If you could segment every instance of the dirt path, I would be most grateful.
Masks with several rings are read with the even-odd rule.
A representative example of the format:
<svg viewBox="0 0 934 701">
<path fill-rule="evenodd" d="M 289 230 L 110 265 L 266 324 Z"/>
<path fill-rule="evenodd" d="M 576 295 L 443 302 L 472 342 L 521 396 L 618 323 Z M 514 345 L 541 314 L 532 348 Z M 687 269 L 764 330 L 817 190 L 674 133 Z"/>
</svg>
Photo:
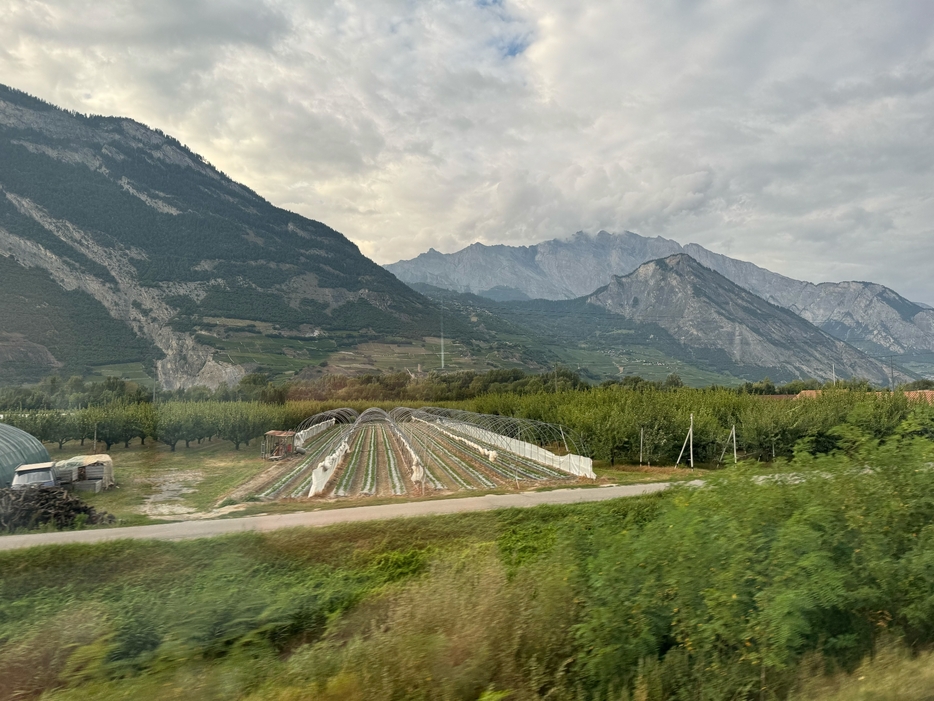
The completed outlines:
<svg viewBox="0 0 934 701">
<path fill-rule="evenodd" d="M 521 508 L 549 504 L 565 504 L 601 501 L 616 498 L 642 495 L 666 489 L 672 483 L 649 483 L 651 484 L 589 488 L 565 489 L 550 491 L 399 503 L 383 505 L 355 507 L 279 515 L 179 522 L 158 525 L 20 535 L 0 536 L 0 551 L 50 544 L 77 543 L 89 543 L 125 539 L 183 540 L 251 531 L 266 531 L 297 527 L 319 527 L 342 523 L 479 511 L 516 507 Z"/>
</svg>

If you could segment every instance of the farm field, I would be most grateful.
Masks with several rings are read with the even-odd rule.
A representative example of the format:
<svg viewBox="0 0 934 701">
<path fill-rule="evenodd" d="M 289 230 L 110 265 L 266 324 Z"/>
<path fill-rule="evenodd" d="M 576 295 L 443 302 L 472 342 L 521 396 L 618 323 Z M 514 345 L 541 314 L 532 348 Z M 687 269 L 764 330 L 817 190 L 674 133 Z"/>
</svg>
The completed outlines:
<svg viewBox="0 0 934 701">
<path fill-rule="evenodd" d="M 291 462 L 286 469 L 270 468 L 268 482 L 257 487 L 257 494 L 264 499 L 299 498 L 312 496 L 344 498 L 350 497 L 428 496 L 464 490 L 471 491 L 565 484 L 581 481 L 573 476 L 459 433 L 454 429 L 439 430 L 436 426 L 420 422 L 392 423 L 387 419 L 351 425 L 339 424 L 320 433 L 304 444 L 305 455 Z M 332 455 L 337 459 L 334 469 L 313 492 L 313 472 Z"/>
<path fill-rule="evenodd" d="M 226 331 L 197 333 L 197 341 L 218 350 L 218 360 L 244 365 L 266 373 L 276 383 L 286 382 L 304 370 L 304 375 L 319 376 L 330 374 L 355 375 L 409 371 L 426 373 L 441 370 L 441 345 L 439 337 L 425 337 L 418 341 L 384 340 L 365 341 L 344 337 L 276 337 L 269 324 L 219 319 Z M 701 369 L 668 356 L 658 350 L 641 346 L 615 346 L 609 342 L 600 348 L 583 342 L 577 346 L 542 343 L 532 349 L 537 361 L 509 349 L 513 346 L 517 349 L 527 344 L 527 339 L 502 334 L 497 345 L 476 343 L 466 344 L 455 339 L 445 339 L 445 369 L 450 372 L 463 371 L 483 372 L 492 368 L 546 370 L 556 362 L 566 368 L 579 369 L 591 379 L 618 379 L 631 374 L 657 382 L 676 372 L 687 386 L 734 386 L 742 381 L 729 375 Z M 146 388 L 152 388 L 152 376 L 140 362 L 94 367 L 86 379 L 91 381 L 112 377 L 133 381 Z"/>
<path fill-rule="evenodd" d="M 455 462 L 450 473 L 437 472 L 442 488 L 416 487 L 397 444 L 380 429 L 373 429 L 373 435 L 379 438 L 375 454 L 379 459 L 375 491 L 364 491 L 361 475 L 366 473 L 370 434 L 362 434 L 353 442 L 360 450 L 349 455 L 340 474 L 353 474 L 352 487 L 344 499 L 333 494 L 340 477 L 333 478 L 328 493 L 308 500 L 309 463 L 321 457 L 333 431 L 309 445 L 307 455 L 278 463 L 261 460 L 257 444 L 235 450 L 232 443 L 217 438 L 171 452 L 167 445 L 133 441 L 128 449 L 119 444 L 111 447 L 110 454 L 114 459 L 117 488 L 97 494 L 81 494 L 93 507 L 116 515 L 120 525 L 141 525 L 176 520 L 241 516 L 394 502 L 400 500 L 450 498 L 516 491 L 516 480 L 504 467 L 506 478 L 485 466 L 483 458 L 453 449 L 453 455 L 494 485 L 490 487 L 464 472 L 463 466 Z M 602 461 L 595 463 L 596 481 L 569 479 L 524 479 L 520 473 L 519 490 L 530 490 L 613 484 L 633 484 L 702 478 L 708 471 L 666 467 L 611 466 Z M 77 442 L 67 444 L 60 450 L 56 444 L 45 444 L 53 461 L 95 452 L 90 440 L 82 447 Z M 452 473 L 467 483 L 469 488 L 458 488 Z"/>
</svg>

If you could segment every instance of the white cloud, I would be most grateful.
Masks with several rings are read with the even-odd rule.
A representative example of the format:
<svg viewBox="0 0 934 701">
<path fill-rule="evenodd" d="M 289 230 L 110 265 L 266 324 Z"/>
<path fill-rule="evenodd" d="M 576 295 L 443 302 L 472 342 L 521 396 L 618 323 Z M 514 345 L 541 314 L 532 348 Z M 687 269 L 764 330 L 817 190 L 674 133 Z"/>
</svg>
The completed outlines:
<svg viewBox="0 0 934 701">
<path fill-rule="evenodd" d="M 527 244 L 584 230 L 623 230 L 693 241 L 796 277 L 817 280 L 853 278 L 877 280 L 918 299 L 934 302 L 928 262 L 934 255 L 930 186 L 934 164 L 934 15 L 924 1 L 748 3 L 737 0 L 582 3 L 572 0 L 482 2 L 391 0 L 382 3 L 225 0 L 96 3 L 91 0 L 2 0 L 6 17 L 0 29 L 0 76 L 9 84 L 71 109 L 132 117 L 173 134 L 227 173 L 272 201 L 340 229 L 380 263 L 413 256 L 431 246 L 449 252 L 473 242 Z"/>
</svg>

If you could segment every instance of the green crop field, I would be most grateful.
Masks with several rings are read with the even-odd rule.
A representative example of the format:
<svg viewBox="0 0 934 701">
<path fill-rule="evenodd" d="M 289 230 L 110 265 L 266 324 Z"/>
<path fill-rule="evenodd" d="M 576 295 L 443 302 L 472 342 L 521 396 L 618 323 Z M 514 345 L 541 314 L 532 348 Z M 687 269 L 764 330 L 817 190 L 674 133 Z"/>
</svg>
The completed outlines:
<svg viewBox="0 0 934 701">
<path fill-rule="evenodd" d="M 144 387 L 152 388 L 154 381 L 152 376 L 144 367 L 142 363 L 124 363 L 120 364 L 115 364 L 96 366 L 92 366 L 93 374 L 84 378 L 88 381 L 105 379 L 109 377 L 113 377 L 134 382 Z"/>
</svg>

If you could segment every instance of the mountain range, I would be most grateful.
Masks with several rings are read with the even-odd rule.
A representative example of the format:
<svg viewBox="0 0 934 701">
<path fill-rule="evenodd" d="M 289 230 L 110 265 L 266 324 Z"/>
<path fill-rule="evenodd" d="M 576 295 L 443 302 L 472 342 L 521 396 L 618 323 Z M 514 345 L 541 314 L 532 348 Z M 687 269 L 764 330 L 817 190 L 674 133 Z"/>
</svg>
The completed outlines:
<svg viewBox="0 0 934 701">
<path fill-rule="evenodd" d="M 693 246 L 628 234 L 584 236 L 524 248 L 474 245 L 450 257 L 434 252 L 384 268 L 365 257 L 351 241 L 326 225 L 272 205 L 255 192 L 229 178 L 176 139 L 130 119 L 80 115 L 0 85 L 0 376 L 0 384 L 32 382 L 47 374 L 153 378 L 165 389 L 232 383 L 253 370 L 278 378 L 386 371 L 427 372 L 439 368 L 443 327 L 448 369 L 515 367 L 538 371 L 563 362 L 595 380 L 635 373 L 655 379 L 675 370 L 697 385 L 769 377 L 776 380 L 861 376 L 883 383 L 909 378 L 827 333 L 876 348 L 921 348 L 927 340 L 924 322 L 934 314 L 884 288 L 858 282 L 826 287 L 792 280 Z"/>
<path fill-rule="evenodd" d="M 702 265 L 689 255 L 681 253 L 645 263 L 627 276 L 614 276 L 610 283 L 586 298 L 588 304 L 596 305 L 630 320 L 644 320 L 657 324 L 682 346 L 696 354 L 703 352 L 726 355 L 733 367 L 754 369 L 783 381 L 803 377 L 830 379 L 838 366 L 849 372 L 884 384 L 888 379 L 884 366 L 846 343 L 834 338 L 789 310 L 779 307 L 740 287 L 722 275 Z"/>
<path fill-rule="evenodd" d="M 497 300 L 413 282 L 415 289 L 482 323 L 497 319 L 504 334 L 533 339 L 565 362 L 573 362 L 576 353 L 604 356 L 617 372 L 602 371 L 605 377 L 651 372 L 655 365 L 677 372 L 706 373 L 692 378 L 699 383 L 770 379 L 781 382 L 804 378 L 863 377 L 884 385 L 911 379 L 899 368 L 888 366 L 827 333 L 796 314 L 749 292 L 682 252 L 643 264 L 629 275 L 612 277 L 609 283 L 590 294 L 571 300 Z"/>
<path fill-rule="evenodd" d="M 614 275 L 627 275 L 648 261 L 684 253 L 762 299 L 789 310 L 831 334 L 871 354 L 927 354 L 934 351 L 934 309 L 909 301 L 887 287 L 869 282 L 812 283 L 785 277 L 753 264 L 715 253 L 695 244 L 682 245 L 670 239 L 644 237 L 631 232 L 612 234 L 602 231 L 593 236 L 580 232 L 566 240 L 557 239 L 530 246 L 483 245 L 477 242 L 455 253 L 443 254 L 432 249 L 418 257 L 384 266 L 401 280 L 410 284 L 420 283 L 461 292 L 469 292 L 495 300 L 570 299 L 587 295 L 611 280 Z"/>
</svg>

